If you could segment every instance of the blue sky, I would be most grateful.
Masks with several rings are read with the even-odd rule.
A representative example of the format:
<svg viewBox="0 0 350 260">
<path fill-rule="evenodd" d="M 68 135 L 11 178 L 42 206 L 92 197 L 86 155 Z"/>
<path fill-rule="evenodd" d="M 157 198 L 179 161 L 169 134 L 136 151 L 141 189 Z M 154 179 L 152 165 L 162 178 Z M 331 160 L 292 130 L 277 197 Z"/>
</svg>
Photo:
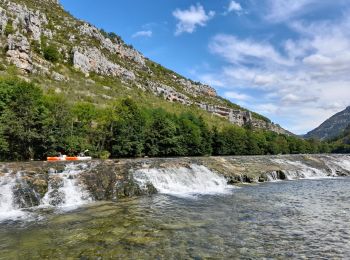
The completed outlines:
<svg viewBox="0 0 350 260">
<path fill-rule="evenodd" d="M 154 0 L 150 1 L 140 0 L 117 1 L 111 0 L 61 0 L 61 4 L 75 16 L 109 32 L 115 32 L 149 58 L 189 78 L 207 83 L 216 88 L 219 94 L 240 105 L 267 116 L 284 127 L 298 134 L 302 134 L 316 127 L 330 116 L 350 105 L 350 2 L 346 0 L 219 0 Z"/>
</svg>

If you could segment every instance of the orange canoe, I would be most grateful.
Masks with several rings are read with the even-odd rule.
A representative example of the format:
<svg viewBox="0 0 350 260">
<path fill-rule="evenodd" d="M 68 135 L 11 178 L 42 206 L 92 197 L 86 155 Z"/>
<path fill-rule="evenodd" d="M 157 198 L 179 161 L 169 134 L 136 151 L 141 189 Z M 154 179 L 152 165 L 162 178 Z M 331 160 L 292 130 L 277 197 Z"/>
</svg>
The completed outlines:
<svg viewBox="0 0 350 260">
<path fill-rule="evenodd" d="M 92 157 L 85 156 L 83 157 L 77 156 L 71 157 L 65 156 L 61 156 L 63 157 L 47 157 L 47 161 L 83 161 L 92 160 Z"/>
</svg>

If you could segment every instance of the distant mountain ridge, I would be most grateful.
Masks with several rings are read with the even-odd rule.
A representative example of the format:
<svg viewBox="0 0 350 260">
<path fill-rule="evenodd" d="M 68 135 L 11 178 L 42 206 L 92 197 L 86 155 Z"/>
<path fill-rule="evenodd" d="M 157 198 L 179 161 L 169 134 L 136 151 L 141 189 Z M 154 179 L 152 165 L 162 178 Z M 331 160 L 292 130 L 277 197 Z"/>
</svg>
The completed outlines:
<svg viewBox="0 0 350 260">
<path fill-rule="evenodd" d="M 334 138 L 342 134 L 342 133 L 350 124 L 350 106 L 349 106 L 344 110 L 340 112 L 339 112 L 328 119 L 315 129 L 309 132 L 304 136 L 307 138 L 316 138 L 321 140 L 325 140 L 329 139 Z"/>
</svg>

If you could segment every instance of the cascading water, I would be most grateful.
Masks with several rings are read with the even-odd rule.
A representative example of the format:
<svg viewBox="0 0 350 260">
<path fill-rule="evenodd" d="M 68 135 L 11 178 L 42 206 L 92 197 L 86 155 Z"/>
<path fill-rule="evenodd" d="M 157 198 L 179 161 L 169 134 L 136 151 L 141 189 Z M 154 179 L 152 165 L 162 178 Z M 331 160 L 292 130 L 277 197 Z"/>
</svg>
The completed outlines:
<svg viewBox="0 0 350 260">
<path fill-rule="evenodd" d="M 340 172 L 341 173 L 348 172 L 350 173 L 350 163 L 349 156 L 344 155 L 340 155 L 336 156 L 329 155 L 322 158 L 322 159 L 326 166 L 331 170 L 332 174 L 332 176 L 338 176 Z"/>
<path fill-rule="evenodd" d="M 21 210 L 17 208 L 14 202 L 14 197 L 13 188 L 16 183 L 16 179 L 14 175 L 13 177 L 11 172 L 6 174 L 0 177 L 0 221 L 7 219 L 11 219 L 14 220 L 19 219 L 25 216 L 25 213 L 21 211 Z"/>
<path fill-rule="evenodd" d="M 49 177 L 48 190 L 42 200 L 34 188 L 29 186 L 21 172 L 15 174 L 11 172 L 0 175 L 0 222 L 6 220 L 17 220 L 27 218 L 31 216 L 31 211 L 38 206 L 41 207 L 46 207 L 51 206 L 66 210 L 70 210 L 86 204 L 92 200 L 89 194 L 78 181 L 78 175 L 88 168 L 88 165 L 84 164 L 69 164 L 65 166 L 65 170 L 59 173 L 53 171 L 49 173 Z"/>
<path fill-rule="evenodd" d="M 227 180 L 223 177 L 211 171 L 207 167 L 192 164 L 188 169 L 184 167 L 163 169 L 144 169 L 138 170 L 133 173 L 133 176 L 136 181 L 141 187 L 145 187 L 149 182 L 156 188 L 159 193 L 181 196 L 190 196 L 196 194 L 220 194 L 227 193 L 233 188 L 227 185 Z"/>
<path fill-rule="evenodd" d="M 305 164 L 299 161 L 292 161 L 284 159 L 274 159 L 273 162 L 277 163 L 283 167 L 287 168 L 288 170 L 285 170 L 285 174 L 287 179 L 289 180 L 302 179 L 306 179 L 325 178 L 330 177 L 330 174 L 328 173 L 324 170 L 318 169 Z"/>
<path fill-rule="evenodd" d="M 280 181 L 280 177 L 276 171 L 273 171 L 267 174 L 267 178 L 269 182 L 273 182 Z"/>
<path fill-rule="evenodd" d="M 91 201 L 91 197 L 89 196 L 88 192 L 83 189 L 79 184 L 77 180 L 77 175 L 83 172 L 88 166 L 85 164 L 67 164 L 63 172 L 51 174 L 50 178 L 51 178 L 48 191 L 42 200 L 41 206 L 57 206 L 57 207 L 70 209 L 78 207 L 87 203 Z"/>
</svg>

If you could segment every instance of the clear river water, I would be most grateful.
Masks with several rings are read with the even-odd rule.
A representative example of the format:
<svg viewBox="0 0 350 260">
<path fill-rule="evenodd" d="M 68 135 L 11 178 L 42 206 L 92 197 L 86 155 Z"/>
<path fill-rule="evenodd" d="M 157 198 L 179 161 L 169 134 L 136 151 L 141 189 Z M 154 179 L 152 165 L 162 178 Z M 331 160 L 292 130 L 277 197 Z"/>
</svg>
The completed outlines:
<svg viewBox="0 0 350 260">
<path fill-rule="evenodd" d="M 333 178 L 309 179 L 273 182 L 256 185 L 245 185 L 240 188 L 221 189 L 219 195 L 212 192 L 197 195 L 180 191 L 176 188 L 173 193 L 162 186 L 164 190 L 162 194 L 113 202 L 90 202 L 75 209 L 40 207 L 26 211 L 25 218 L 9 219 L 0 221 L 0 259 L 219 259 L 350 259 L 350 178 L 346 177 Z"/>
</svg>

